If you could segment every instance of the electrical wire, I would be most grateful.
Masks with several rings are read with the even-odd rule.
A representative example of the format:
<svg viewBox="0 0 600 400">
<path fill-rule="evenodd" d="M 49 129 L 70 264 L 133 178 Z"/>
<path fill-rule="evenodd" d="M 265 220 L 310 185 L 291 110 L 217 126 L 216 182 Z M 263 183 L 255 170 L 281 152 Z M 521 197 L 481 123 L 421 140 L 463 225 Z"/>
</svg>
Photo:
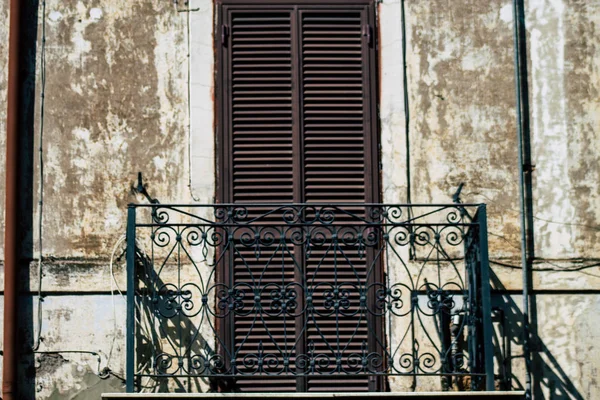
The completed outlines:
<svg viewBox="0 0 600 400">
<path fill-rule="evenodd" d="M 110 363 L 112 359 L 113 352 L 119 328 L 117 322 L 117 318 L 115 298 L 115 290 L 123 299 L 127 298 L 120 288 L 114 272 L 114 268 L 115 256 L 119 248 L 126 240 L 126 235 L 121 235 L 112 248 L 109 264 L 111 304 L 112 304 L 113 324 L 113 335 L 110 348 L 106 360 L 105 366 L 101 371 L 99 367 L 98 376 L 102 379 L 106 379 L 112 376 L 124 381 L 123 377 L 116 375 L 110 367 Z M 149 332 L 152 329 L 148 326 L 148 322 L 145 320 L 145 325 L 141 322 L 137 315 L 142 315 L 142 311 L 139 304 L 135 304 L 138 312 L 135 318 L 138 325 L 143 330 L 142 334 L 144 334 L 148 337 L 150 337 Z M 142 256 L 147 257 L 140 242 L 136 239 L 135 245 L 138 252 L 142 253 Z M 150 361 L 146 361 L 146 364 L 140 367 L 141 368 L 147 367 Z M 150 378 L 149 376 L 146 382 L 147 383 Z M 141 385 L 145 387 L 149 385 Z M 121 253 L 122 256 L 124 250 Z M 115 258 L 117 259 L 121 256 Z"/>
<path fill-rule="evenodd" d="M 411 183 L 411 178 L 410 137 L 410 111 L 408 82 L 407 43 L 405 1 L 401 0 L 400 6 L 401 10 L 402 51 L 403 69 L 403 98 L 405 118 L 405 131 L 406 153 L 406 159 L 405 163 L 406 169 L 406 201 L 408 204 L 412 204 Z M 416 248 L 412 239 L 413 235 L 413 227 L 409 225 L 409 231 L 411 234 L 411 240 L 409 248 L 409 260 L 413 260 L 416 259 Z M 408 207 L 408 214 L 409 218 L 412 218 L 412 207 Z"/>
<path fill-rule="evenodd" d="M 191 129 L 191 32 L 190 15 L 189 2 L 186 2 L 187 9 L 182 11 L 186 13 L 186 29 L 187 63 L 187 119 L 188 141 L 188 186 L 190 195 L 193 201 L 199 202 L 200 199 L 196 197 L 193 191 L 192 182 L 191 140 L 192 136 Z"/>
<path fill-rule="evenodd" d="M 38 224 L 38 261 L 37 265 L 38 277 L 38 294 L 37 317 L 37 333 L 34 335 L 35 339 L 32 346 L 33 351 L 37 351 L 40 347 L 42 339 L 41 332 L 42 332 L 43 314 L 42 305 L 43 301 L 42 292 L 43 270 L 43 207 L 44 185 L 44 168 L 43 145 L 45 97 L 46 77 L 46 1 L 42 1 L 42 31 L 40 61 L 40 106 L 39 129 L 39 144 L 38 151 L 39 173 L 40 174 L 39 181 Z"/>
<path fill-rule="evenodd" d="M 106 361 L 105 366 L 99 375 L 101 378 L 105 379 L 112 375 L 116 376 L 112 370 L 110 367 L 110 363 L 112 359 L 113 352 L 119 328 L 117 322 L 117 316 L 115 298 L 115 290 L 123 299 L 127 298 L 120 288 L 114 272 L 114 268 L 115 256 L 119 248 L 126 240 L 126 235 L 121 235 L 112 248 L 109 264 L 111 305 L 112 305 L 113 323 L 113 334 L 110 347 Z M 136 322 L 141 326 L 140 320 L 136 317 Z M 138 242 L 136 239 L 136 247 L 140 248 Z M 122 256 L 124 250 L 121 253 Z M 121 378 L 117 376 L 120 380 Z"/>
<path fill-rule="evenodd" d="M 556 221 L 542 218 L 532 214 L 532 219 L 540 221 L 563 226 L 567 226 L 580 227 L 592 230 L 600 231 L 600 225 L 592 225 L 577 223 Z M 478 196 L 482 197 L 487 200 L 487 205 L 498 205 L 499 202 L 484 194 L 480 192 L 474 191 L 472 192 L 466 193 L 466 196 Z M 502 205 L 502 210 L 512 212 L 519 215 L 521 211 L 513 208 Z"/>
<path fill-rule="evenodd" d="M 119 287 L 118 283 L 114 274 L 114 270 L 113 268 L 115 255 L 119 246 L 121 246 L 126 239 L 126 235 L 122 235 L 117 241 L 113 247 L 111 254 L 109 263 L 110 283 L 110 289 L 111 299 L 113 318 L 113 335 L 109 351 L 107 357 L 105 369 L 104 368 L 105 373 L 109 373 L 110 369 L 109 365 L 112 358 L 113 351 L 116 340 L 118 328 L 117 323 L 116 307 L 114 295 L 115 287 L 119 294 L 123 297 L 125 297 Z"/>
<path fill-rule="evenodd" d="M 43 324 L 43 309 L 42 305 L 44 300 L 43 293 L 43 241 L 44 181 L 44 150 L 43 148 L 44 130 L 46 79 L 46 44 L 47 40 L 46 31 L 46 22 L 47 18 L 46 11 L 46 1 L 42 1 L 41 6 L 41 41 L 39 75 L 40 79 L 39 133 L 38 142 L 39 197 L 38 204 L 38 248 L 37 267 L 38 279 L 37 292 L 38 296 L 37 315 L 37 330 L 34 336 L 32 347 L 32 353 L 37 354 L 89 354 L 97 357 L 98 363 L 98 368 L 97 375 L 102 376 L 100 369 L 102 359 L 101 355 L 98 351 L 78 350 L 39 351 L 43 340 L 42 336 Z M 109 354 L 109 361 L 112 351 L 112 345 Z M 112 273 L 112 256 L 111 258 L 111 275 Z"/>
<path fill-rule="evenodd" d="M 102 357 L 99 351 L 77 350 L 63 350 L 41 351 L 39 349 L 43 340 L 42 336 L 43 314 L 43 230 L 44 162 L 43 145 L 46 77 L 46 1 L 42 1 L 41 6 L 42 25 L 41 30 L 41 43 L 39 72 L 40 76 L 40 101 L 38 163 L 39 173 L 38 230 L 38 258 L 37 262 L 38 282 L 37 332 L 35 333 L 32 348 L 34 354 L 88 354 L 98 357 L 98 369 L 97 374 L 100 378 L 105 379 L 112 375 L 122 380 L 124 379 L 116 375 L 110 368 L 110 364 L 116 340 L 118 328 L 116 313 L 115 288 L 121 297 L 125 297 L 120 288 L 114 273 L 114 263 L 116 252 L 126 239 L 125 235 L 120 236 L 112 250 L 109 263 L 111 302 L 112 306 L 114 332 L 110 348 L 106 359 L 105 368 L 101 370 Z M 191 52 L 190 29 L 190 17 L 188 8 L 187 13 L 187 37 L 188 109 L 188 146 L 191 142 L 191 106 L 190 102 L 191 96 L 191 69 L 190 56 Z M 189 162 L 189 183 L 190 195 L 195 202 L 200 200 L 194 196 L 191 184 L 191 154 L 188 152 Z M 138 324 L 142 326 L 141 322 L 136 318 Z"/>
<path fill-rule="evenodd" d="M 113 373 L 109 366 L 111 361 L 118 330 L 116 314 L 116 306 L 114 298 L 115 289 L 123 297 L 125 297 L 120 288 L 114 274 L 114 262 L 116 253 L 118 249 L 123 243 L 126 237 L 123 234 L 117 241 L 113 247 L 109 263 L 110 283 L 110 288 L 114 328 L 112 342 L 106 359 L 105 366 L 101 371 L 102 358 L 101 351 L 77 350 L 59 350 L 39 351 L 36 347 L 32 352 L 36 354 L 67 354 L 71 353 L 82 354 L 88 354 L 96 356 L 98 361 L 97 374 L 101 379 L 106 379 L 112 375 L 122 380 L 124 379 Z M 37 343 L 38 348 L 41 343 Z"/>
<path fill-rule="evenodd" d="M 105 379 L 109 378 L 111 375 L 123 380 L 123 378 L 115 374 L 110 367 L 110 363 L 112 359 L 113 352 L 119 328 L 117 322 L 117 318 L 115 298 L 115 290 L 123 299 L 127 298 L 120 288 L 114 272 L 114 268 L 115 256 L 119 248 L 126 240 L 126 235 L 121 235 L 112 248 L 109 264 L 111 304 L 112 304 L 113 324 L 113 335 L 110 348 L 106 360 L 105 366 L 98 374 L 100 378 Z M 150 329 L 146 324 L 142 324 L 139 318 L 136 315 L 136 321 L 141 328 L 145 328 L 147 332 L 144 332 L 147 336 Z M 136 240 L 135 246 L 144 256 L 145 254 L 140 243 Z M 141 310 L 139 305 L 135 305 L 138 309 L 138 315 L 142 315 Z M 124 250 L 121 253 L 122 256 Z"/>
<path fill-rule="evenodd" d="M 410 107 L 409 100 L 407 56 L 406 20 L 405 1 L 401 0 L 401 20 L 402 42 L 403 80 L 403 96 L 405 119 L 405 130 L 406 152 L 406 178 L 407 182 L 406 193 L 406 200 L 409 205 L 412 201 L 411 189 L 410 150 Z"/>
</svg>

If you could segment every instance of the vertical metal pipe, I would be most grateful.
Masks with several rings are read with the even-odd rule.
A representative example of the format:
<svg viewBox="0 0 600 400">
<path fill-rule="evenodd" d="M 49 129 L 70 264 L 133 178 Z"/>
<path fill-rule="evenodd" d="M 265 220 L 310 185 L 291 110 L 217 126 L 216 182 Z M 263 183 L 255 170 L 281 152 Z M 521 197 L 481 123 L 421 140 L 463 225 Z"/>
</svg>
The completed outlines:
<svg viewBox="0 0 600 400">
<path fill-rule="evenodd" d="M 18 304 L 18 288 L 17 283 L 19 255 L 18 224 L 19 192 L 18 194 L 19 136 L 20 70 L 20 42 L 19 44 L 21 2 L 17 0 L 11 0 L 10 5 L 9 51 L 8 70 L 6 152 L 5 208 L 4 249 L 4 324 L 3 329 L 4 347 L 2 383 L 3 400 L 16 400 L 18 396 L 17 373 L 18 345 L 17 336 L 18 316 L 17 312 Z"/>
<path fill-rule="evenodd" d="M 401 23 L 402 45 L 403 75 L 403 94 L 405 118 L 405 131 L 406 153 L 406 161 L 405 165 L 406 171 L 406 202 L 411 205 L 412 201 L 411 178 L 411 164 L 410 129 L 410 108 L 409 99 L 408 78 L 407 55 L 406 15 L 405 0 L 401 0 Z M 408 227 L 411 239 L 409 250 L 409 260 L 414 260 L 416 251 L 413 239 L 413 226 Z M 407 208 L 409 219 L 412 219 L 412 207 Z"/>
<path fill-rule="evenodd" d="M 406 195 L 406 202 L 410 204 L 412 202 L 411 185 L 410 156 L 410 116 L 408 82 L 407 59 L 406 19 L 405 6 L 405 0 L 401 0 L 401 21 L 402 43 L 403 73 L 403 93 L 405 117 L 405 129 L 406 151 L 406 178 L 407 182 Z M 410 213 L 412 208 L 408 208 Z"/>
<path fill-rule="evenodd" d="M 127 228 L 126 235 L 127 251 L 126 255 L 127 261 L 127 302 L 126 325 L 126 392 L 131 393 L 134 391 L 135 354 L 135 299 L 134 293 L 135 287 L 135 252 L 136 246 L 135 242 L 136 226 L 136 210 L 135 206 L 130 204 L 128 207 Z"/>
<path fill-rule="evenodd" d="M 524 24 L 522 20 L 523 16 L 519 2 L 521 0 L 513 0 L 514 42 L 514 53 L 516 100 L 517 126 L 518 158 L 519 181 L 521 232 L 522 284 L 523 341 L 523 350 L 525 359 L 526 371 L 526 395 L 529 399 L 531 395 L 531 357 L 529 344 L 530 340 L 529 323 L 529 276 L 527 250 L 527 230 L 525 188 L 524 162 L 523 145 L 523 130 L 522 99 L 523 93 L 522 88 L 521 63 L 527 60 L 521 60 L 521 35 Z"/>
<path fill-rule="evenodd" d="M 493 334 L 490 285 L 489 266 L 488 241 L 487 222 L 487 211 L 485 205 L 480 205 L 478 211 L 479 239 L 480 263 L 481 288 L 483 319 L 484 361 L 486 377 L 486 391 L 495 391 L 494 376 L 494 359 Z"/>
</svg>

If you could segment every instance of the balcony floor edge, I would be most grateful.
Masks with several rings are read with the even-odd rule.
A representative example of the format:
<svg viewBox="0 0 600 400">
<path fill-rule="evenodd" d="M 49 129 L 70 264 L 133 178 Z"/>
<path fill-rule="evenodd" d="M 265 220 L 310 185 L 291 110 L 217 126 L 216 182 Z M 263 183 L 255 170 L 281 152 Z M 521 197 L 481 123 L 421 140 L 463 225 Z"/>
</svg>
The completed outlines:
<svg viewBox="0 0 600 400">
<path fill-rule="evenodd" d="M 263 393 L 259 392 L 255 393 L 107 393 L 102 395 L 102 399 L 111 400 L 142 399 L 201 399 L 205 400 L 214 399 L 245 399 L 249 400 L 260 399 L 288 399 L 290 398 L 298 400 L 307 399 L 342 399 L 346 398 L 356 400 L 377 398 L 396 399 L 461 399 L 466 397 L 470 400 L 476 400 L 492 398 L 506 400 L 521 400 L 525 398 L 525 392 L 521 391 L 495 391 L 493 392 L 391 392 L 379 393 L 375 392 L 363 393 L 322 393 L 318 392 L 310 393 Z"/>
</svg>

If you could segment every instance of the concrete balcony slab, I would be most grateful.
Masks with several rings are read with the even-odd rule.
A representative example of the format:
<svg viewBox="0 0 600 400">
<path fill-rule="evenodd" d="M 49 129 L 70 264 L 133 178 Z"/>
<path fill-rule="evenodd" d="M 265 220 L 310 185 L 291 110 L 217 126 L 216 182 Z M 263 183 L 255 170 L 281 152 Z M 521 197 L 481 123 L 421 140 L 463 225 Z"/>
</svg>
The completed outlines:
<svg viewBox="0 0 600 400">
<path fill-rule="evenodd" d="M 414 392 L 378 393 L 374 392 L 370 393 L 155 393 L 151 394 L 137 393 L 133 394 L 119 393 L 108 393 L 102 395 L 102 399 L 111 400 L 124 400 L 135 399 L 139 400 L 170 399 L 178 399 L 227 400 L 231 399 L 248 400 L 277 400 L 292 399 L 296 400 L 329 399 L 369 400 L 374 399 L 397 400 L 420 399 L 418 400 L 431 399 L 456 400 L 462 399 L 473 400 L 486 400 L 490 399 L 505 400 L 521 400 L 525 399 L 525 393 L 522 391 L 497 391 L 493 392 Z"/>
</svg>

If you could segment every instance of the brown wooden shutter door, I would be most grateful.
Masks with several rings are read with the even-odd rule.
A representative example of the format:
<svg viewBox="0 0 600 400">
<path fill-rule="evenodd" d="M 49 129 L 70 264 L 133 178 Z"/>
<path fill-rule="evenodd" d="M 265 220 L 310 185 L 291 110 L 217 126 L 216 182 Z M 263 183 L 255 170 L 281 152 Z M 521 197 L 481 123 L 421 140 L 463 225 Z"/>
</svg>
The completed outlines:
<svg viewBox="0 0 600 400">
<path fill-rule="evenodd" d="M 293 99 L 292 20 L 290 11 L 248 10 L 235 10 L 227 15 L 229 22 L 224 34 L 230 36 L 227 44 L 229 73 L 229 99 L 230 103 L 229 132 L 223 140 L 230 140 L 230 184 L 224 189 L 229 191 L 228 202 L 243 203 L 290 203 L 296 200 L 294 195 L 293 124 L 292 108 Z M 269 334 L 273 335 L 279 346 L 284 346 L 284 336 L 288 346 L 292 347 L 295 339 L 295 320 L 287 316 L 263 318 L 255 313 L 247 315 L 236 315 L 233 321 L 234 329 L 232 343 L 239 356 L 240 361 L 260 352 L 273 353 L 278 351 Z M 230 284 L 253 284 L 257 277 L 261 277 L 261 285 L 288 283 L 294 281 L 294 266 L 292 260 L 281 250 L 277 264 L 269 265 L 270 254 L 266 251 L 257 259 L 253 249 L 238 245 L 239 253 L 233 255 L 234 273 Z M 258 379 L 253 377 L 241 377 L 236 379 L 235 390 L 246 391 L 296 391 L 296 378 L 267 377 Z M 247 298 L 252 298 L 253 294 L 248 291 Z"/>
<path fill-rule="evenodd" d="M 302 110 L 302 133 L 304 148 L 304 202 L 327 203 L 333 202 L 352 203 L 364 203 L 372 201 L 367 192 L 367 186 L 372 182 L 368 178 L 372 166 L 366 167 L 366 149 L 372 137 L 368 124 L 368 82 L 366 49 L 369 45 L 367 36 L 363 37 L 363 29 L 369 29 L 367 20 L 366 9 L 348 10 L 301 10 L 299 17 L 301 26 Z M 321 282 L 357 284 L 366 278 L 366 260 L 359 257 L 358 250 L 345 246 L 341 247 L 330 241 L 326 246 L 320 246 L 306 261 L 307 285 L 310 291 L 314 290 L 317 298 L 322 297 L 329 286 L 320 286 Z M 308 347 L 335 360 L 335 355 L 341 352 L 345 363 L 351 354 L 360 354 L 363 343 L 368 341 L 367 322 L 359 316 L 345 317 L 325 317 L 315 314 L 308 316 Z M 307 391 L 365 391 L 369 389 L 368 377 L 331 376 L 327 377 L 309 377 L 307 381 Z M 358 293 L 354 289 L 351 298 L 354 304 L 358 304 Z M 360 213 L 364 208 L 345 207 L 351 211 Z"/>
<path fill-rule="evenodd" d="M 374 122 L 374 83 L 373 5 L 331 6 L 303 4 L 292 6 L 288 3 L 260 6 L 224 1 L 219 11 L 223 29 L 217 41 L 220 48 L 218 91 L 224 95 L 220 98 L 218 147 L 219 151 L 219 200 L 223 202 L 250 203 L 366 203 L 378 201 L 377 149 Z M 323 353 L 343 350 L 344 356 L 359 352 L 368 338 L 365 318 L 342 318 L 337 321 L 306 315 L 303 344 Z M 363 391 L 376 389 L 367 377 L 288 377 L 238 378 L 235 391 Z M 358 256 L 358 250 L 344 248 L 343 255 L 331 247 L 318 249 L 304 261 L 306 283 L 310 287 L 310 282 L 361 279 L 366 275 L 367 260 Z M 260 347 L 272 351 L 275 347 L 266 339 L 265 328 L 282 341 L 284 331 L 292 347 L 296 333 L 301 331 L 298 321 L 282 317 L 265 320 L 249 315 L 234 317 L 231 341 L 242 354 L 257 353 Z M 251 282 L 251 274 L 264 276 L 263 282 L 291 282 L 296 279 L 293 261 L 287 256 L 275 266 L 267 266 L 267 256 L 255 258 L 252 250 L 234 256 L 234 276 L 229 277 L 231 283 Z M 339 332 L 341 345 L 334 349 L 328 343 L 334 343 Z M 301 249 L 296 249 L 293 257 L 302 258 Z"/>
</svg>

